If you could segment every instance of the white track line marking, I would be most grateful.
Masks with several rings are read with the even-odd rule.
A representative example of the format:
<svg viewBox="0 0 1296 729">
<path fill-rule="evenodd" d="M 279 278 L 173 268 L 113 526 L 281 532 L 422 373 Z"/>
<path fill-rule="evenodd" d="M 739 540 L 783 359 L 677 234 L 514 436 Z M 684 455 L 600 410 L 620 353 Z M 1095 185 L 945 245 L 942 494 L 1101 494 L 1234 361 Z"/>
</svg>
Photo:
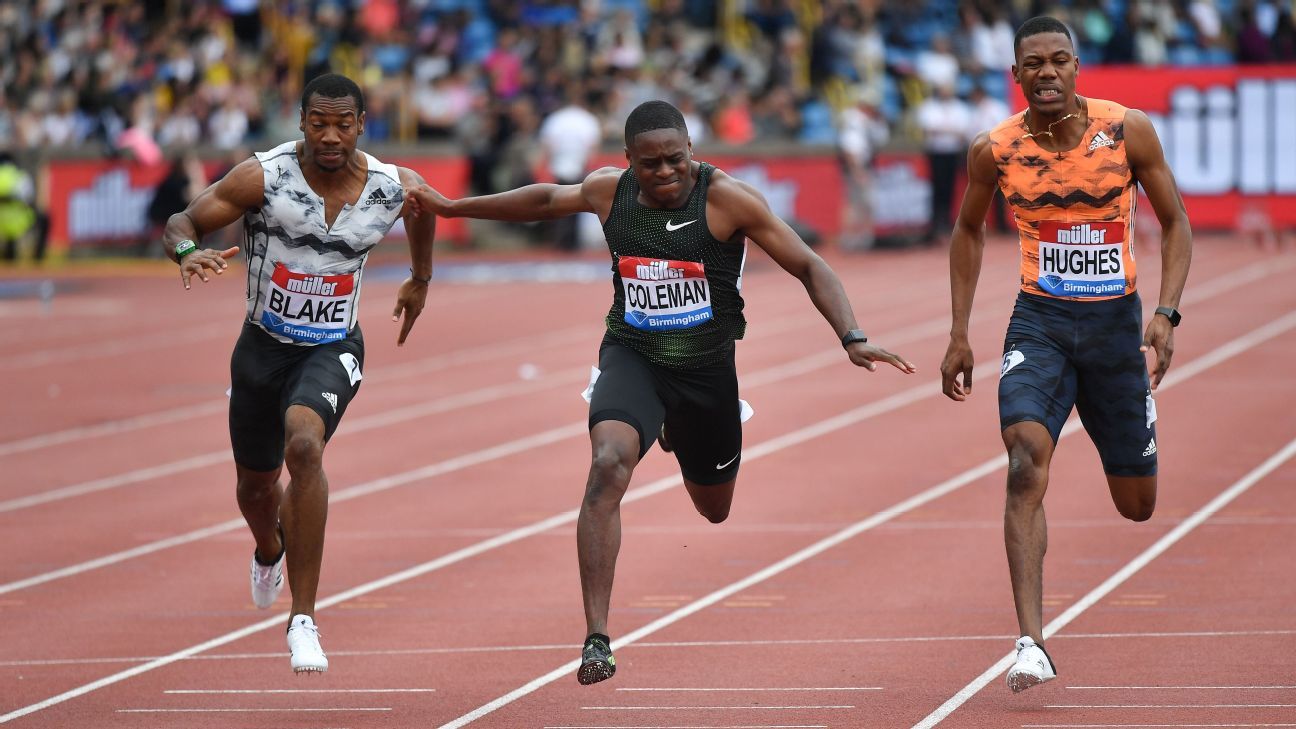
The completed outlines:
<svg viewBox="0 0 1296 729">
<path fill-rule="evenodd" d="M 580 725 L 558 726 L 547 726 L 543 729 L 827 729 L 827 725 L 778 725 L 760 724 L 758 725 L 640 725 L 635 726 L 617 725 Z"/>
<path fill-rule="evenodd" d="M 771 566 L 640 628 L 614 643 L 618 649 L 752 585 L 761 582 L 849 538 L 970 483 L 1006 465 L 1006 457 L 1001 455 L 981 464 L 800 551 Z M 318 601 L 317 610 L 393 585 L 568 523 L 576 518 L 577 510 L 571 510 L 459 550 L 423 564 Z M 0 716 L 0 724 L 33 713 L 188 657 L 205 652 L 275 626 L 281 626 L 288 616 L 286 612 L 149 662 L 119 672 Z M 925 384 L 754 446 L 745 457 L 749 462 L 799 443 L 892 410 L 929 395 L 933 388 Z M 1162 380 L 1161 392 L 1212 366 L 1196 366 L 1205 359 L 1217 364 L 1296 325 L 1296 312 L 1243 335 L 1193 362 Z M 575 669 L 580 661 L 575 660 L 443 726 L 443 729 L 456 729 L 540 688 Z M 679 476 L 667 477 L 627 492 L 622 505 L 646 498 L 679 485 Z M 573 426 L 584 432 L 584 422 Z M 565 428 L 548 431 L 556 435 Z"/>
<path fill-rule="evenodd" d="M 392 707 L 358 707 L 316 708 L 289 707 L 291 708 L 153 708 L 131 709 L 117 709 L 116 713 L 237 713 L 330 712 L 377 712 L 392 711 Z"/>
<path fill-rule="evenodd" d="M 1287 461 L 1296 455 L 1296 439 L 1294 439 L 1170 531 L 1139 555 L 1045 626 L 1043 633 L 1046 640 L 1075 619 L 1220 510 Z M 1015 658 L 1011 651 L 916 725 L 912 729 L 931 729 L 1011 666 Z"/>
<path fill-rule="evenodd" d="M 1286 685 L 1270 685 L 1266 686 L 1254 685 L 1236 685 L 1234 686 L 1067 686 L 1066 689 L 1081 690 L 1287 690 L 1296 689 L 1296 686 Z"/>
<path fill-rule="evenodd" d="M 485 387 L 354 419 L 346 430 L 347 435 L 380 428 L 397 423 L 562 386 L 581 382 L 588 377 L 588 367 L 567 369 L 534 381 L 519 381 Z M 169 463 L 137 469 L 124 473 L 12 499 L 0 501 L 0 514 L 148 481 L 233 460 L 229 447 L 219 450 Z"/>
<path fill-rule="evenodd" d="M 1231 728 L 1238 728 L 1238 726 L 1296 726 L 1296 724 L 1242 724 L 1230 723 L 1228 724 L 1023 724 L 1020 728 L 1027 729 L 1105 729 L 1162 728 L 1175 728 L 1193 726 L 1227 726 Z"/>
<path fill-rule="evenodd" d="M 856 708 L 847 704 L 828 704 L 828 706 L 582 706 L 580 711 L 731 711 L 737 709 L 747 711 L 790 711 L 799 708 L 832 708 L 832 710 L 842 710 L 842 708 Z"/>
<path fill-rule="evenodd" d="M 184 422 L 198 417 L 225 413 L 229 407 L 226 397 L 214 401 L 187 407 L 169 409 L 115 420 L 36 435 L 17 440 L 0 443 L 0 457 L 22 452 L 178 422 Z M 539 348 L 562 346 L 578 339 L 587 339 L 590 333 L 585 327 L 560 331 L 548 336 L 466 349 L 430 357 L 414 362 L 375 369 L 365 373 L 365 381 L 371 385 L 450 368 L 456 366 L 495 360 L 506 356 L 532 352 Z"/>
<path fill-rule="evenodd" d="M 1000 455 L 971 468 L 956 476 L 878 513 L 808 547 L 764 569 L 677 610 L 612 642 L 614 650 L 634 642 L 746 588 L 776 575 L 842 542 L 999 470 L 1007 464 L 1007 455 Z M 1296 312 L 1292 312 L 1226 344 L 1170 373 L 1163 380 L 1157 392 L 1162 392 L 1260 343 L 1277 336 L 1296 325 Z M 579 659 L 575 659 L 444 725 L 439 729 L 458 729 L 517 700 L 574 671 L 579 665 Z M 1059 437 L 1064 437 L 1081 429 L 1078 420 L 1072 420 L 1063 430 Z M 759 445 L 753 451 L 781 440 L 776 438 Z M 1005 670 L 1012 663 L 1010 655 L 1005 657 L 1006 664 L 997 671 Z M 795 438 L 796 432 L 781 438 Z"/>
<path fill-rule="evenodd" d="M 1146 709 L 1169 708 L 1181 709 L 1186 708 L 1295 708 L 1296 704 L 1169 704 L 1165 705 L 1157 704 L 1078 704 L 1076 705 L 1045 705 L 1044 708 L 1055 709 L 1128 709 L 1135 708 Z"/>
<path fill-rule="evenodd" d="M 414 470 L 384 477 L 343 489 L 330 496 L 330 505 L 416 481 L 441 475 L 587 433 L 587 424 L 582 421 L 487 448 Z M 243 519 L 237 518 L 225 522 L 142 545 L 56 570 L 0 585 L 0 595 L 76 575 L 244 527 Z M 231 457 L 228 448 L 201 456 L 5 502 L 0 502 L 0 513 L 23 507 L 145 480 L 142 476 L 154 478 L 227 461 Z M 536 383 L 516 383 L 488 388 L 402 409 L 410 417 L 420 416 L 434 409 L 439 412 L 449 408 L 451 404 L 485 397 L 484 392 L 508 388 L 540 387 Z M 898 330 L 888 341 L 901 343 L 926 336 L 931 322 L 925 322 Z M 391 422 L 391 414 L 381 414 L 354 422 L 349 433 Z M 785 369 L 787 364 L 756 371 L 752 376 L 762 384 L 774 382 L 764 373 L 782 369 L 787 377 L 801 371 Z M 928 387 L 918 387 L 908 392 L 918 395 L 912 401 L 940 393 Z M 828 362 L 817 353 L 801 359 Z M 588 370 L 582 366 L 578 380 L 587 376 Z M 833 361 L 840 361 L 839 351 Z"/>
<path fill-rule="evenodd" d="M 789 692 L 798 691 L 822 691 L 827 692 L 850 691 L 881 691 L 883 687 L 630 687 L 628 688 L 617 688 L 616 691 L 635 692 L 760 692 L 783 691 Z"/>
<path fill-rule="evenodd" d="M 434 688 L 379 688 L 377 689 L 172 689 L 163 691 L 164 694 L 190 695 L 225 694 L 317 694 L 340 693 L 378 694 L 393 693 L 421 693 L 436 692 Z"/>
<path fill-rule="evenodd" d="M 829 639 L 732 640 L 700 641 L 641 641 L 628 648 L 635 649 L 791 646 L 800 645 L 953 642 L 989 642 L 1015 640 L 1017 636 L 1010 634 L 993 635 L 881 637 L 860 638 L 844 637 Z M 564 643 L 533 645 L 442 647 L 381 650 L 328 651 L 330 655 L 346 656 L 455 655 L 459 654 L 552 651 L 569 651 L 579 645 Z M 1260 630 L 1256 631 L 1187 631 L 1183 632 L 1066 634 L 1054 636 L 1054 640 L 1156 638 L 1274 637 L 1296 635 L 1296 630 Z M 0 667 L 20 666 L 85 665 L 120 663 L 140 663 L 156 660 L 160 656 L 125 656 L 119 657 L 16 660 L 0 661 Z M 192 656 L 186 659 L 198 661 L 253 660 L 281 660 L 284 653 L 280 652 L 230 653 Z M 651 690 L 620 688 L 616 690 Z"/>
</svg>

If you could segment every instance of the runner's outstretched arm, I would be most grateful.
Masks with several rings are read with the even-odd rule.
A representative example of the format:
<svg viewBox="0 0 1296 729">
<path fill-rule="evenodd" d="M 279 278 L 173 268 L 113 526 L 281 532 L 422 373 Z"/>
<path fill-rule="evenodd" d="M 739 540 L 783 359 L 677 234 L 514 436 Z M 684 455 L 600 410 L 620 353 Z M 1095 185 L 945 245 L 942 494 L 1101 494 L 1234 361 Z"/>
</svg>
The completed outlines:
<svg viewBox="0 0 1296 729">
<path fill-rule="evenodd" d="M 859 326 L 839 278 L 817 253 L 811 250 L 794 230 L 774 214 L 761 194 L 753 187 L 718 171 L 713 176 L 709 194 L 708 217 L 716 210 L 716 219 L 709 222 L 713 229 L 739 231 L 754 242 L 785 270 L 803 283 L 812 301 L 840 339 Z M 848 345 L 846 350 L 852 363 L 872 371 L 876 370 L 876 362 L 885 362 L 910 375 L 917 370 L 911 362 L 872 343 L 859 342 Z"/>
<path fill-rule="evenodd" d="M 208 187 L 191 201 L 185 210 L 170 217 L 165 228 L 162 241 L 165 254 L 173 261 L 177 261 L 176 244 L 186 240 L 199 244 L 203 236 L 233 223 L 248 210 L 261 206 L 264 194 L 263 171 L 257 158 L 250 158 L 233 168 L 225 177 Z M 206 269 L 221 275 L 227 266 L 226 260 L 237 254 L 240 248 L 236 246 L 220 251 L 198 248 L 184 256 L 179 266 L 184 287 L 189 290 L 191 276 L 196 275 L 204 282 L 208 281 Z"/>
<path fill-rule="evenodd" d="M 429 284 L 432 274 L 432 257 L 436 218 L 431 215 L 418 215 L 412 206 L 407 203 L 402 213 L 411 257 L 410 275 L 399 288 L 392 321 L 397 322 L 404 315 L 397 342 L 398 346 L 403 345 L 416 320 L 425 307 Z M 426 184 L 421 176 L 409 169 L 399 168 L 400 181 L 406 190 Z"/>
<path fill-rule="evenodd" d="M 1154 127 L 1145 113 L 1130 109 L 1125 115 L 1124 126 L 1126 152 L 1133 174 L 1145 191 L 1162 228 L 1162 272 L 1158 306 L 1177 309 L 1186 282 L 1191 258 L 1192 234 L 1190 222 L 1172 172 L 1167 163 Z M 1151 388 L 1156 389 L 1169 367 L 1173 351 L 1173 328 L 1167 317 L 1155 315 L 1147 323 L 1142 350 L 1154 349 L 1158 357 L 1151 376 Z"/>
<path fill-rule="evenodd" d="M 988 134 L 983 132 L 974 139 L 968 154 L 968 182 L 958 218 L 953 229 L 950 246 L 950 265 L 952 320 L 949 345 L 941 365 L 942 389 L 946 396 L 957 401 L 965 400 L 971 394 L 974 360 L 968 336 L 971 309 L 983 258 L 985 221 L 997 184 L 997 175 Z"/>
<path fill-rule="evenodd" d="M 462 217 L 518 222 L 528 222 L 554 219 L 582 212 L 599 212 L 596 200 L 604 197 L 608 206 L 622 170 L 612 167 L 605 167 L 590 173 L 581 184 L 561 185 L 549 183 L 532 184 L 501 193 L 450 200 L 426 184 L 407 189 L 408 201 L 414 205 L 414 214 L 418 215 L 425 211 L 447 218 Z"/>
</svg>

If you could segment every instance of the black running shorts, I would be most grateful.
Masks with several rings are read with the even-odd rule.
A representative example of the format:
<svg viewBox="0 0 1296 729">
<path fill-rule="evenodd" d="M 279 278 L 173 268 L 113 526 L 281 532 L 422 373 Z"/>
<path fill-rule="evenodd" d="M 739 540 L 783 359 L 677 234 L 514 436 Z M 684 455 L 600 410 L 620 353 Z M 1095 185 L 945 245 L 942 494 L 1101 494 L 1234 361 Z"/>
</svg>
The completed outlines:
<svg viewBox="0 0 1296 729">
<path fill-rule="evenodd" d="M 1099 453 L 1106 475 L 1140 477 L 1157 474 L 1155 414 L 1145 356 L 1140 350 L 1142 342 L 1141 304 L 1137 293 L 1114 299 L 1092 302 L 1060 300 L 1020 292 L 1006 334 L 999 390 L 1001 431 L 1018 422 L 1031 421 L 1045 425 L 1055 443 L 1073 405 Z"/>
<path fill-rule="evenodd" d="M 684 477 L 695 484 L 704 485 L 725 483 L 736 478 L 741 459 L 742 434 L 736 370 L 732 352 L 726 361 L 713 365 L 688 369 L 675 369 L 653 364 L 630 348 L 606 336 L 600 348 L 599 367 L 601 373 L 595 385 L 590 404 L 589 427 L 606 420 L 625 422 L 639 431 L 641 459 L 654 442 L 664 421 L 668 439 Z"/>
<path fill-rule="evenodd" d="M 358 325 L 342 340 L 311 346 L 283 344 L 252 323 L 245 323 L 231 358 L 231 384 L 229 426 L 235 461 L 242 467 L 256 471 L 273 471 L 281 466 L 284 456 L 285 439 L 284 418 L 289 405 L 305 405 L 315 411 L 324 422 L 326 441 L 334 433 L 349 403 L 359 388 L 364 357 L 363 337 Z"/>
</svg>

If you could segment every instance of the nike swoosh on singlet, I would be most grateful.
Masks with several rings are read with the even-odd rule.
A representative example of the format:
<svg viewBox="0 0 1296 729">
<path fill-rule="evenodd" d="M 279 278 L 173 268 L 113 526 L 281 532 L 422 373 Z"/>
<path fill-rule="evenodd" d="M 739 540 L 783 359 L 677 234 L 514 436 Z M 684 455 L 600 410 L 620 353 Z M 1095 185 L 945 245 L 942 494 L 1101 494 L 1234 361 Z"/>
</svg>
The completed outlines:
<svg viewBox="0 0 1296 729">
<path fill-rule="evenodd" d="M 695 219 L 676 225 L 673 224 L 673 221 L 669 220 L 666 224 L 665 227 L 668 232 L 672 232 L 698 221 Z"/>
<path fill-rule="evenodd" d="M 732 458 L 722 464 L 717 464 L 715 467 L 716 470 L 722 470 L 730 465 L 740 457 L 741 451 Z"/>
</svg>

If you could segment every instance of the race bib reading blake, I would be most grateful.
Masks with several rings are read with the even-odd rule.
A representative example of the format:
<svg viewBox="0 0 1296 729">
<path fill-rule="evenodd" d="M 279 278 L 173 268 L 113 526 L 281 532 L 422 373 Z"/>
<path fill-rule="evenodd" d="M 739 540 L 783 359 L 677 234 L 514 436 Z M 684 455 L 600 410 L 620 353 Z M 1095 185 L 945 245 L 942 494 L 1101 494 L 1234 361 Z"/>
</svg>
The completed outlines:
<svg viewBox="0 0 1296 729">
<path fill-rule="evenodd" d="M 621 257 L 617 265 L 624 289 L 625 309 L 624 321 L 637 329 L 648 331 L 660 331 L 689 328 L 712 320 L 711 294 L 703 262 L 665 260 L 637 257 Z"/>
<path fill-rule="evenodd" d="M 1077 297 L 1095 296 L 1110 297 L 1125 294 L 1126 272 L 1122 253 L 1126 226 L 1121 222 L 1093 222 L 1075 223 L 1055 221 L 1041 221 L 1039 228 L 1039 288 L 1054 296 Z"/>
<path fill-rule="evenodd" d="M 318 343 L 340 340 L 346 337 L 350 319 L 355 279 L 354 274 L 330 275 L 308 274 L 291 271 L 281 263 L 276 263 L 267 292 L 261 323 L 268 330 L 299 342 Z"/>
</svg>

